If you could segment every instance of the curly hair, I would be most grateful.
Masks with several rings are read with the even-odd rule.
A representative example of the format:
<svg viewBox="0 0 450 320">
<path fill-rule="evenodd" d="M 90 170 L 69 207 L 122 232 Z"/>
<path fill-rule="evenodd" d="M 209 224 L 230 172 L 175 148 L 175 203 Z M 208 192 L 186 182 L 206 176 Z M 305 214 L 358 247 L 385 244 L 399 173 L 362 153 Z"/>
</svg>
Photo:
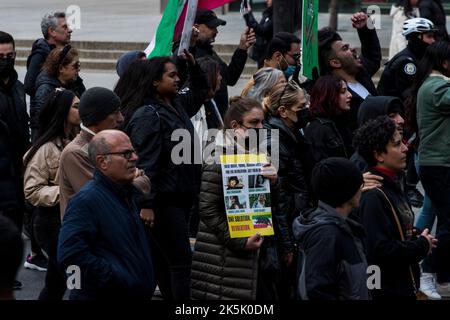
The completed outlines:
<svg viewBox="0 0 450 320">
<path fill-rule="evenodd" d="M 396 130 L 396 125 L 388 116 L 384 115 L 367 122 L 356 131 L 353 140 L 353 144 L 358 153 L 367 162 L 369 166 L 373 166 L 378 165 L 374 155 L 375 152 L 379 153 L 388 152 L 386 147 L 393 138 L 393 136 Z"/>
</svg>

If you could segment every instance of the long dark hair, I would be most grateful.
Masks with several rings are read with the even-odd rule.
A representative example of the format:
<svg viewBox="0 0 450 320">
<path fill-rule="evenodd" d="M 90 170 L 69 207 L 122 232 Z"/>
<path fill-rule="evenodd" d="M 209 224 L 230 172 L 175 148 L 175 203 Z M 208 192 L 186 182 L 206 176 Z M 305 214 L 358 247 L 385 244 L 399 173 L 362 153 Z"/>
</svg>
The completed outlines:
<svg viewBox="0 0 450 320">
<path fill-rule="evenodd" d="M 314 86 L 311 93 L 311 98 L 310 110 L 311 114 L 315 117 L 323 117 L 332 118 L 338 114 L 339 114 L 339 101 L 340 91 L 343 85 L 344 80 L 340 78 L 333 75 L 324 75 L 326 76 L 319 77 Z"/>
<path fill-rule="evenodd" d="M 166 69 L 165 67 L 167 63 L 174 63 L 170 57 L 155 57 L 149 60 L 137 60 L 132 62 L 119 80 L 115 87 L 114 92 L 121 98 L 121 111 L 124 116 L 124 121 L 121 127 L 126 127 L 126 126 L 137 109 L 147 103 L 150 98 L 156 98 L 157 94 L 156 88 L 153 84 L 154 81 L 161 80 Z"/>
<path fill-rule="evenodd" d="M 32 146 L 24 160 L 25 169 L 27 165 L 39 149 L 42 146 L 48 142 L 52 141 L 57 138 L 65 139 L 66 138 L 72 139 L 73 136 L 66 137 L 65 130 L 65 125 L 73 100 L 76 95 L 70 90 L 63 90 L 58 88 L 54 93 L 50 95 L 43 107 L 39 115 L 39 129 L 36 141 Z"/>
<path fill-rule="evenodd" d="M 205 74 L 209 90 L 208 91 L 209 95 L 210 95 L 214 96 L 215 92 L 215 87 L 216 89 L 218 84 L 217 81 L 217 75 L 219 71 L 220 73 L 220 66 L 218 62 L 211 57 L 209 56 L 205 56 L 198 59 L 197 62 L 201 69 Z"/>
<path fill-rule="evenodd" d="M 416 111 L 417 113 L 417 95 L 420 88 L 424 82 L 429 76 L 433 70 L 446 74 L 447 72 L 443 66 L 446 61 L 450 61 L 450 44 L 444 41 L 439 41 L 428 46 L 424 56 L 418 66 L 416 74 L 413 83 L 411 94 L 405 102 L 406 128 L 411 132 L 417 132 L 418 127 Z"/>
</svg>

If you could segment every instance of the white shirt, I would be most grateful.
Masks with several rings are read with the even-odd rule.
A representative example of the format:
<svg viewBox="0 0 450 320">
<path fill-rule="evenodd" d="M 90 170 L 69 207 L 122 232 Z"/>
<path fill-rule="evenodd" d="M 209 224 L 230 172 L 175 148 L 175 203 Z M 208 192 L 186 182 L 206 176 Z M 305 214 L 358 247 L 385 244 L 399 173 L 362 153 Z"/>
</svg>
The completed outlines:
<svg viewBox="0 0 450 320">
<path fill-rule="evenodd" d="M 366 88 L 358 82 L 354 83 L 352 83 L 348 82 L 347 84 L 350 89 L 354 92 L 358 94 L 362 99 L 366 99 L 367 96 L 370 95 L 370 94 Z"/>
</svg>

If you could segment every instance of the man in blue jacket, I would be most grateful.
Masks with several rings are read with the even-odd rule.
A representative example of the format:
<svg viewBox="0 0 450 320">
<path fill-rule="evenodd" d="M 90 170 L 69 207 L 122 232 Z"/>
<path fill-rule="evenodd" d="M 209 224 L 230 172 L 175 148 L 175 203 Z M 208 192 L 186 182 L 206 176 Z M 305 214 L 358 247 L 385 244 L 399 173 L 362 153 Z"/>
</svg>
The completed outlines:
<svg viewBox="0 0 450 320">
<path fill-rule="evenodd" d="M 89 154 L 96 167 L 93 179 L 84 186 L 70 202 L 63 220 L 58 246 L 58 263 L 64 271 L 70 266 L 77 266 L 80 271 L 80 287 L 73 289 L 70 296 L 72 300 L 85 299 L 89 300 L 106 299 L 151 299 L 155 288 L 153 268 L 147 236 L 139 214 L 136 196 L 140 193 L 132 185 L 136 170 L 137 156 L 127 135 L 118 130 L 104 130 L 97 134 L 89 144 Z"/>
</svg>

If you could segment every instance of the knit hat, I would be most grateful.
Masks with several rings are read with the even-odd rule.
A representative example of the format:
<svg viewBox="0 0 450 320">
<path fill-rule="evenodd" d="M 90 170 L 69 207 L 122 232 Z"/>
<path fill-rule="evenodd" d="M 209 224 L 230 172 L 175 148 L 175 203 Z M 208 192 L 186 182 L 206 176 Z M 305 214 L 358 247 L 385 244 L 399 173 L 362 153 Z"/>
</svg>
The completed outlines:
<svg viewBox="0 0 450 320">
<path fill-rule="evenodd" d="M 117 111 L 120 107 L 121 102 L 119 97 L 115 93 L 108 89 L 100 87 L 93 87 L 84 92 L 80 100 L 79 109 L 79 115 L 84 126 L 89 126 L 94 125 L 105 119 L 109 115 Z"/>
<path fill-rule="evenodd" d="M 321 161 L 314 168 L 312 172 L 311 184 L 314 192 L 318 199 L 335 208 L 340 206 L 351 199 L 357 192 L 360 188 L 363 182 L 363 178 L 361 173 L 355 165 L 350 160 L 343 158 L 332 157 Z"/>
</svg>

